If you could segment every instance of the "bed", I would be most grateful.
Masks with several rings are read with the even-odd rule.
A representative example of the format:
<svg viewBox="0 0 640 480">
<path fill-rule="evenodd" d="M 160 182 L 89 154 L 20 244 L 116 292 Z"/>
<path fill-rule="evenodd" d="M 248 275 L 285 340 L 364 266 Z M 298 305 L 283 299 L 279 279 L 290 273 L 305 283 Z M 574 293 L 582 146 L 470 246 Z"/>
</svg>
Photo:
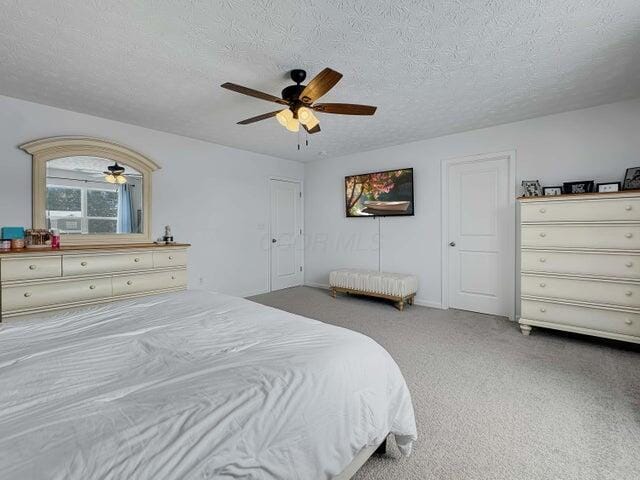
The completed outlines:
<svg viewBox="0 0 640 480">
<path fill-rule="evenodd" d="M 261 479 L 345 479 L 391 432 L 402 454 L 408 455 L 417 436 L 413 408 L 407 386 L 395 362 L 383 348 L 365 335 L 233 297 L 205 291 L 188 290 L 76 309 L 29 316 L 0 325 L 0 470 L 3 479 Z"/>
</svg>

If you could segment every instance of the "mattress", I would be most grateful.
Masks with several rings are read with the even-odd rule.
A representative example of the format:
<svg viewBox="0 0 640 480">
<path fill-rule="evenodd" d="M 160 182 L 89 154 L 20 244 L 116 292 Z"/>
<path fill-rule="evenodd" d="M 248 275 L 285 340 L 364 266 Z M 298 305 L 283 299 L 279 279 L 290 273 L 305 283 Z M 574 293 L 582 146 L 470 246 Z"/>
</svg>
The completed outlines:
<svg viewBox="0 0 640 480">
<path fill-rule="evenodd" d="M 329 479 L 340 473 L 365 446 L 379 444 L 391 431 L 402 453 L 409 454 L 417 433 L 410 393 L 396 363 L 382 347 L 362 334 L 226 295 L 202 291 L 185 291 L 12 320 L 0 326 L 0 470 L 3 479 L 317 479 Z"/>
</svg>

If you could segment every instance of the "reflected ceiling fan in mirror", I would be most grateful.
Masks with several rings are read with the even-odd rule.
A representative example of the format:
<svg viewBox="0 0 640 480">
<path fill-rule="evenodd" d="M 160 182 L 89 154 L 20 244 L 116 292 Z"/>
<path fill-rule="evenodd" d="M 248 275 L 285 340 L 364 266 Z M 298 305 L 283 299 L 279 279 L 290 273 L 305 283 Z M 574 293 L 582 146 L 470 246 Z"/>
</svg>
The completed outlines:
<svg viewBox="0 0 640 480">
<path fill-rule="evenodd" d="M 273 117 L 289 131 L 296 132 L 300 131 L 300 124 L 310 134 L 320 132 L 319 121 L 313 112 L 349 115 L 373 115 L 377 107 L 373 106 L 341 103 L 314 103 L 334 87 L 342 77 L 342 74 L 329 68 L 325 68 L 306 85 L 301 84 L 306 78 L 306 71 L 299 69 L 295 69 L 290 72 L 291 79 L 297 84 L 286 87 L 281 93 L 282 98 L 232 83 L 224 83 L 220 87 L 239 93 L 286 106 L 287 108 L 267 113 L 240 121 L 238 124 L 243 125 L 250 124 Z"/>
</svg>

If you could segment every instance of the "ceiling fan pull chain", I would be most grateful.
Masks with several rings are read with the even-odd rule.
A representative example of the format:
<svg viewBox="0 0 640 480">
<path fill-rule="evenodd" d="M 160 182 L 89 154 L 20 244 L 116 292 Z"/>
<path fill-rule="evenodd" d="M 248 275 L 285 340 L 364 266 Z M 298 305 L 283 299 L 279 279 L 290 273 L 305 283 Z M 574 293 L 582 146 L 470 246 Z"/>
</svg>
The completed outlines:
<svg viewBox="0 0 640 480">
<path fill-rule="evenodd" d="M 299 152 L 300 150 L 300 132 L 298 129 L 298 136 L 297 134 L 298 140 L 297 148 Z"/>
<path fill-rule="evenodd" d="M 306 131 L 305 136 L 305 141 L 307 148 L 309 145 L 309 136 L 308 131 Z"/>
</svg>

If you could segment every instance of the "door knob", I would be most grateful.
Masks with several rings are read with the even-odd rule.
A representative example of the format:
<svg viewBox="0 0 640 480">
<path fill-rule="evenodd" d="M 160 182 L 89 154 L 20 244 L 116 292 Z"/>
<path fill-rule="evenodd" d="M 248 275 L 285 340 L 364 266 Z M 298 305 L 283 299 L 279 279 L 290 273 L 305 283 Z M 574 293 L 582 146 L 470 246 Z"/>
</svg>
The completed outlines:
<svg viewBox="0 0 640 480">
<path fill-rule="evenodd" d="M 456 246 L 456 243 L 453 241 L 449 243 L 449 246 L 454 247 Z"/>
<path fill-rule="evenodd" d="M 273 237 L 271 241 L 273 242 L 271 243 L 275 243 L 278 241 L 274 238 Z"/>
</svg>

